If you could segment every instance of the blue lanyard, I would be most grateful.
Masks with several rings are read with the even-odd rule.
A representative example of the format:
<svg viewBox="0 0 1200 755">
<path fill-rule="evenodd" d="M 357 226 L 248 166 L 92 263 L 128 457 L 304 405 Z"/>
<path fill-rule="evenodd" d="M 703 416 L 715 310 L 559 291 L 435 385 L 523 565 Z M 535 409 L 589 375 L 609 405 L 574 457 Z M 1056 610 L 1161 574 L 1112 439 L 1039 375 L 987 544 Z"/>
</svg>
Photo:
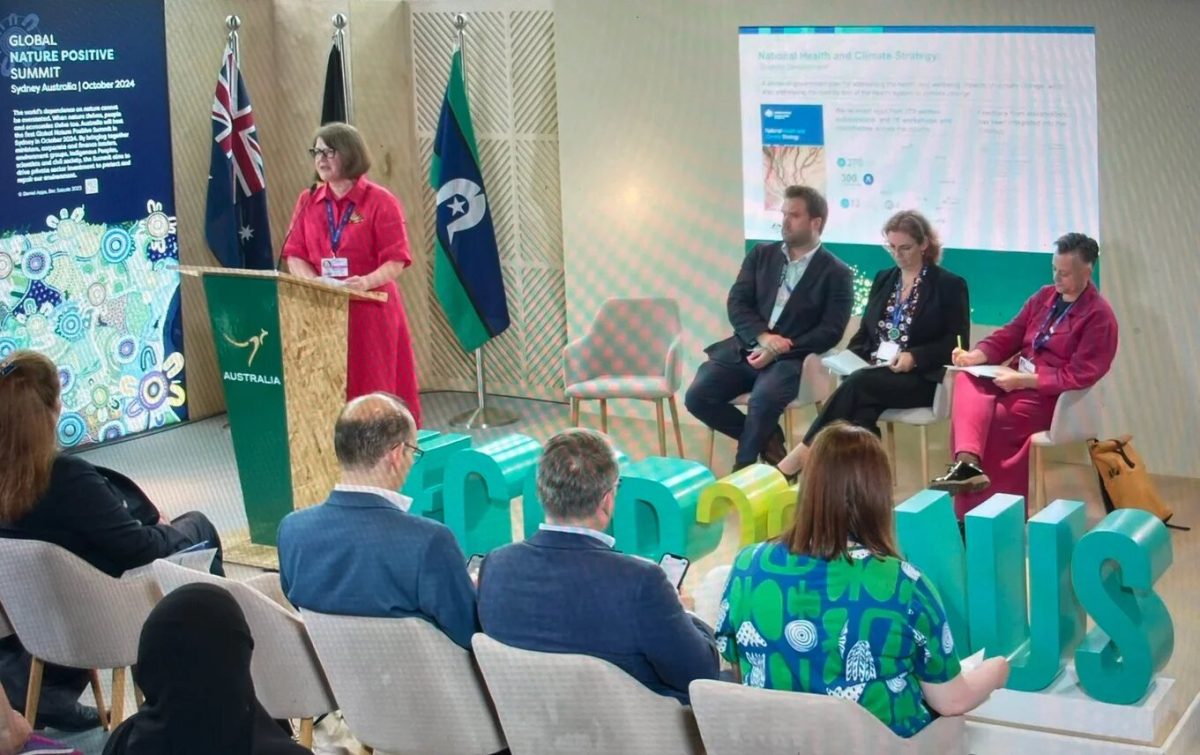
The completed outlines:
<svg viewBox="0 0 1200 755">
<path fill-rule="evenodd" d="M 895 302 L 893 311 L 891 315 L 891 330 L 898 330 L 902 318 L 904 313 L 910 306 L 917 291 L 918 286 L 923 277 L 925 272 L 924 266 L 921 271 L 915 279 L 908 296 L 903 303 L 900 302 L 903 282 L 903 275 L 898 276 L 895 288 L 894 297 Z"/>
<path fill-rule="evenodd" d="M 335 225 L 333 206 L 333 201 L 328 199 L 326 201 L 327 219 L 330 232 L 330 242 L 333 254 L 337 255 L 338 249 L 343 232 L 353 213 L 354 209 L 354 203 L 349 201 L 342 215 L 340 222 Z"/>
<path fill-rule="evenodd" d="M 1042 325 L 1035 337 L 1033 343 L 1033 349 L 1035 353 L 1045 347 L 1057 326 L 1065 317 L 1075 304 L 1075 302 L 1070 302 L 1058 317 L 1051 323 L 1050 321 L 1053 315 L 1054 309 L 1054 302 L 1052 301 Z"/>
</svg>

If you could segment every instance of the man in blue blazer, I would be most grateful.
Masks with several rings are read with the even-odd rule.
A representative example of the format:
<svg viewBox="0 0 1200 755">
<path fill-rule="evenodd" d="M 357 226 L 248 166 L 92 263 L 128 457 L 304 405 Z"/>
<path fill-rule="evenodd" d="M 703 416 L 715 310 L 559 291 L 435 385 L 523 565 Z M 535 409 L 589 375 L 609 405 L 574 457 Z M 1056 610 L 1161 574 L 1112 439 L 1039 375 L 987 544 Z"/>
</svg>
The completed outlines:
<svg viewBox="0 0 1200 755">
<path fill-rule="evenodd" d="M 547 444 L 538 469 L 537 487 L 547 520 L 529 539 L 494 550 L 483 562 L 479 578 L 479 614 L 483 632 L 505 644 L 527 650 L 584 654 L 610 661 L 655 692 L 688 702 L 687 689 L 694 678 L 716 679 L 719 662 L 711 629 L 684 611 L 677 592 L 658 565 L 613 550 L 614 540 L 604 532 L 612 517 L 618 470 L 614 452 L 606 437 L 593 431 L 573 429 L 555 435 Z"/>
<path fill-rule="evenodd" d="M 785 190 L 782 211 L 782 242 L 758 245 L 747 254 L 727 299 L 727 312 L 735 334 L 706 348 L 709 359 L 701 365 L 684 399 L 688 410 L 708 427 L 738 440 L 734 470 L 756 463 L 760 455 L 765 463 L 777 465 L 787 452 L 778 422 L 787 405 L 797 397 L 805 357 L 831 350 L 841 339 L 849 321 L 853 300 L 853 280 L 850 268 L 822 247 L 820 236 L 829 212 L 825 198 L 812 187 L 790 186 Z M 729 401 L 744 393 L 751 393 L 746 415 Z"/>
<path fill-rule="evenodd" d="M 375 393 L 349 401 L 335 424 L 335 451 L 342 470 L 341 481 L 323 504 L 289 513 L 281 522 L 277 538 L 282 587 L 290 602 L 299 607 L 331 614 L 379 617 L 419 617 L 430 621 L 458 645 L 470 649 L 470 638 L 477 628 L 475 592 L 467 573 L 464 556 L 450 530 L 441 523 L 407 513 L 412 499 L 394 492 L 401 488 L 419 452 L 414 419 L 401 400 L 386 393 Z"/>
</svg>

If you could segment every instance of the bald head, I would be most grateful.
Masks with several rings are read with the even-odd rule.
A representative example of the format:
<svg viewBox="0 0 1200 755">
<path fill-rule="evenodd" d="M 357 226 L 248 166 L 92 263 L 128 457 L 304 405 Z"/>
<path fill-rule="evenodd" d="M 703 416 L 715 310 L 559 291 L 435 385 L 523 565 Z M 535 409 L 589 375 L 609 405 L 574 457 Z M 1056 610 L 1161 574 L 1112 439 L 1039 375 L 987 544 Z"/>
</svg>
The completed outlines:
<svg viewBox="0 0 1200 755">
<path fill-rule="evenodd" d="M 344 407 L 335 425 L 335 452 L 340 465 L 345 470 L 366 470 L 375 467 L 383 457 L 401 443 L 415 443 L 415 421 L 402 400 L 388 393 L 372 393 L 352 400 Z"/>
</svg>

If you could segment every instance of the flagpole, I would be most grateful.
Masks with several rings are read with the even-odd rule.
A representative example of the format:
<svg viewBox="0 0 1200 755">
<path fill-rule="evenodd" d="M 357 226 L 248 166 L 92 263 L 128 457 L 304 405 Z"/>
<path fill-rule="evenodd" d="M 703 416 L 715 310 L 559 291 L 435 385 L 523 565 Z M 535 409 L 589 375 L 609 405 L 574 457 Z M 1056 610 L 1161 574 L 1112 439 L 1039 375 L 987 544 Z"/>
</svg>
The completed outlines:
<svg viewBox="0 0 1200 755">
<path fill-rule="evenodd" d="M 335 29 L 334 36 L 334 43 L 338 48 L 342 64 L 342 82 L 347 123 L 353 123 L 353 104 L 351 64 L 348 48 L 346 30 L 348 26 L 348 17 L 342 13 L 337 13 L 331 19 Z"/>
<path fill-rule="evenodd" d="M 241 24 L 240 17 L 236 15 L 229 15 L 225 21 L 228 32 L 228 40 L 234 59 L 234 64 L 229 85 L 233 98 L 238 91 L 237 84 L 237 78 L 240 74 L 240 46 L 239 29 Z"/>
<path fill-rule="evenodd" d="M 483 346 L 475 349 L 477 405 L 475 409 L 457 415 L 451 419 L 451 425 L 472 429 L 484 429 L 506 425 L 516 422 L 518 418 L 516 414 L 499 408 L 487 406 L 487 399 L 484 363 Z M 464 13 L 456 13 L 454 21 L 457 45 L 461 55 L 464 90 L 470 98 L 467 72 L 467 58 L 465 46 L 465 28 L 468 20 Z"/>
</svg>

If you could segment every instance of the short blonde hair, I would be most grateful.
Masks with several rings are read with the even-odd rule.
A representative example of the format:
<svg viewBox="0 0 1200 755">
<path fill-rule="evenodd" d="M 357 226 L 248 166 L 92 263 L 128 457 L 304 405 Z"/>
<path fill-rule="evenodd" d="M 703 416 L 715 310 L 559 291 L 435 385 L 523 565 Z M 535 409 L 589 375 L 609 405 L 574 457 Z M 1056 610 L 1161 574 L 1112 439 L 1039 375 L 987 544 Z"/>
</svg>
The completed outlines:
<svg viewBox="0 0 1200 755">
<path fill-rule="evenodd" d="M 345 178 L 356 179 L 367 173 L 371 165 L 371 159 L 366 145 L 359 131 L 352 125 L 340 122 L 330 122 L 318 128 L 313 137 L 313 144 L 315 148 L 317 140 L 323 141 L 327 147 L 335 149 L 342 158 L 342 173 Z"/>
</svg>

